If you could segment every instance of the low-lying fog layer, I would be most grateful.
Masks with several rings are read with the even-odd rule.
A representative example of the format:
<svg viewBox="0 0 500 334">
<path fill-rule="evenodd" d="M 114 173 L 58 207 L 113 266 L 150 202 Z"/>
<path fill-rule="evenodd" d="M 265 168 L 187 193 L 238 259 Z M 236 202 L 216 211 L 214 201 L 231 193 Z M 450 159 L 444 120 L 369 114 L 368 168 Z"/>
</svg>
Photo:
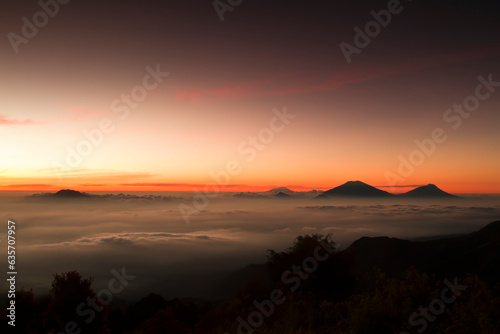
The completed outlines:
<svg viewBox="0 0 500 334">
<path fill-rule="evenodd" d="M 210 199 L 209 203 L 187 223 L 178 208 L 181 203 L 192 207 L 191 194 L 165 193 L 159 195 L 176 197 L 170 200 L 147 197 L 127 199 L 122 196 L 109 196 L 105 198 L 75 199 L 42 199 L 26 198 L 27 193 L 12 192 L 0 194 L 0 208 L 4 222 L 0 235 L 6 261 L 6 228 L 8 218 L 16 222 L 18 287 L 33 288 L 35 293 L 44 293 L 49 289 L 53 274 L 78 269 L 85 277 L 94 276 L 94 289 L 104 287 L 112 276 L 110 270 L 125 268 L 127 274 L 137 276 L 119 297 L 125 298 L 141 296 L 149 292 L 162 293 L 166 298 L 187 296 L 200 297 L 210 295 L 210 288 L 222 275 L 250 264 L 265 262 L 267 249 L 282 250 L 290 245 L 296 236 L 307 234 L 332 234 L 334 240 L 343 248 L 362 236 L 389 236 L 403 238 L 418 238 L 439 235 L 455 235 L 474 231 L 500 218 L 499 196 L 478 196 L 465 199 L 437 200 L 430 201 L 393 199 L 362 200 L 356 199 L 270 198 L 240 198 L 226 193 Z M 3 281 L 0 287 L 4 292 L 8 288 Z"/>
</svg>

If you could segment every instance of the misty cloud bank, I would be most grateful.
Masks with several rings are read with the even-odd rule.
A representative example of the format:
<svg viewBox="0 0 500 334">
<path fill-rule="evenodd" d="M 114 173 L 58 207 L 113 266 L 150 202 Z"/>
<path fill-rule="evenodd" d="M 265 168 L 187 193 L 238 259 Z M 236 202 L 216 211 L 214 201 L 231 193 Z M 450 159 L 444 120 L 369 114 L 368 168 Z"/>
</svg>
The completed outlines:
<svg viewBox="0 0 500 334">
<path fill-rule="evenodd" d="M 190 224 L 186 224 L 178 208 L 179 203 L 189 202 L 191 194 L 168 193 L 154 194 L 114 194 L 82 200 L 76 199 L 68 200 L 25 197 L 25 193 L 2 193 L 0 205 L 3 220 L 15 220 L 17 225 L 18 271 L 19 287 L 33 288 L 36 293 L 44 293 L 49 289 L 53 274 L 77 269 L 85 276 L 94 276 L 96 288 L 107 283 L 112 269 L 126 267 L 128 273 L 137 277 L 120 297 L 124 298 L 141 296 L 149 292 L 162 293 L 165 297 L 186 296 L 210 296 L 210 289 L 224 275 L 252 263 L 264 263 L 267 249 L 282 250 L 289 246 L 298 235 L 311 234 L 332 234 L 332 239 L 343 248 L 362 236 L 378 236 L 385 235 L 407 239 L 460 234 L 472 232 L 500 218 L 500 202 L 498 196 L 440 201 L 407 201 L 343 199 L 321 200 L 305 197 L 288 199 L 272 198 L 240 198 L 228 193 L 212 199 L 206 209 L 192 216 Z M 0 289 L 8 290 L 3 282 Z M 1 240 L 5 244 L 5 235 Z"/>
</svg>

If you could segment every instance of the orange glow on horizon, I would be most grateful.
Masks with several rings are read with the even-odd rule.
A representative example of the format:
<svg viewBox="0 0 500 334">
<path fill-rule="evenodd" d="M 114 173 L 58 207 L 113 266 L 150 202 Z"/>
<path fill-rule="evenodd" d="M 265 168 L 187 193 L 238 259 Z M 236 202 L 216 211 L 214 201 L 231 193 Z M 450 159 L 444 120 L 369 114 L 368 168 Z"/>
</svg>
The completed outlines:
<svg viewBox="0 0 500 334">
<path fill-rule="evenodd" d="M 74 181 L 62 184 L 50 184 L 49 182 L 39 183 L 17 183 L 13 182 L 7 185 L 0 185 L 0 191 L 12 191 L 55 192 L 61 189 L 71 189 L 86 192 L 197 192 L 260 192 L 267 191 L 273 188 L 284 187 L 294 191 L 327 190 L 340 185 L 350 180 L 333 182 L 326 186 L 303 185 L 263 184 L 250 185 L 242 184 L 217 185 L 214 183 L 166 183 L 154 182 L 133 183 L 127 184 L 78 182 Z M 460 185 L 449 183 L 438 183 L 432 182 L 444 191 L 454 194 L 500 194 L 500 184 L 490 183 L 481 183 L 473 185 L 467 184 Z M 396 194 L 406 192 L 415 188 L 417 184 L 425 185 L 429 183 L 417 183 L 407 186 L 399 186 L 392 188 L 380 182 L 369 182 L 360 180 L 375 187 Z"/>
</svg>

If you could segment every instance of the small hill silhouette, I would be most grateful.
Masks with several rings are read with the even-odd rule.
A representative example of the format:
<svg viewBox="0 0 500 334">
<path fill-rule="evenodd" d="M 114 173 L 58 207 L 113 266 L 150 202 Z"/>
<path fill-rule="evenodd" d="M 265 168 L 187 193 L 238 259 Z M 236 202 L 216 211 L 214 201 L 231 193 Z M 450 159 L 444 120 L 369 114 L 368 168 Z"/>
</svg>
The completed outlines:
<svg viewBox="0 0 500 334">
<path fill-rule="evenodd" d="M 89 194 L 73 190 L 67 189 L 63 189 L 52 195 L 53 197 L 62 198 L 87 198 L 92 196 Z"/>
<path fill-rule="evenodd" d="M 266 192 L 267 193 L 274 195 L 281 193 L 289 195 L 294 195 L 292 194 L 296 193 L 288 188 L 284 187 L 280 187 L 276 188 L 273 188 Z"/>
<path fill-rule="evenodd" d="M 378 189 L 363 182 L 359 181 L 349 181 L 342 185 L 329 190 L 316 197 L 319 198 L 323 198 L 344 196 L 349 197 L 392 197 L 393 195 L 388 192 Z"/>
<path fill-rule="evenodd" d="M 435 185 L 433 184 L 427 184 L 429 185 L 419 187 L 417 188 L 400 195 L 400 196 L 404 197 L 423 198 L 453 198 L 458 197 L 453 195 L 452 195 L 442 190 Z"/>
<path fill-rule="evenodd" d="M 277 187 L 266 191 L 260 192 L 242 192 L 234 194 L 234 197 L 244 198 L 248 198 L 250 199 L 255 198 L 259 199 L 268 198 L 268 199 L 276 197 L 284 197 L 282 198 L 288 197 L 299 198 L 314 197 L 323 192 L 317 190 L 303 191 L 294 191 L 286 187 Z"/>
<path fill-rule="evenodd" d="M 403 277 L 406 271 L 413 267 L 442 279 L 463 276 L 467 273 L 473 273 L 486 280 L 494 286 L 500 279 L 500 221 L 495 221 L 475 232 L 455 237 L 440 238 L 427 241 L 413 241 L 388 237 L 363 237 L 355 241 L 347 248 L 338 252 L 335 256 L 335 262 L 348 264 L 343 273 L 347 274 L 351 277 L 369 277 L 374 267 L 378 267 L 384 272 L 394 277 Z M 270 273 L 266 269 L 270 264 L 258 264 L 249 266 L 235 272 L 226 278 L 220 287 L 226 288 L 225 292 L 229 294 L 229 282 L 238 282 L 240 286 L 257 281 L 264 285 L 269 284 Z M 234 294 L 237 285 L 233 284 L 230 289 Z M 301 256 L 291 262 L 300 262 Z"/>
<path fill-rule="evenodd" d="M 62 189 L 55 193 L 42 193 L 34 194 L 30 196 L 26 197 L 29 199 L 73 199 L 92 198 L 99 197 L 99 196 L 73 190 L 69 189 Z"/>
<path fill-rule="evenodd" d="M 500 261 L 500 221 L 495 221 L 475 232 L 458 237 L 438 239 L 422 242 L 417 242 L 385 237 L 364 237 L 356 241 L 343 252 L 355 264 L 354 274 L 366 273 L 374 266 L 378 266 L 388 273 L 401 273 L 412 266 L 419 268 L 427 272 L 443 277 L 451 275 L 464 275 L 467 271 L 496 282 L 500 279 L 500 271 L 497 266 Z"/>
</svg>

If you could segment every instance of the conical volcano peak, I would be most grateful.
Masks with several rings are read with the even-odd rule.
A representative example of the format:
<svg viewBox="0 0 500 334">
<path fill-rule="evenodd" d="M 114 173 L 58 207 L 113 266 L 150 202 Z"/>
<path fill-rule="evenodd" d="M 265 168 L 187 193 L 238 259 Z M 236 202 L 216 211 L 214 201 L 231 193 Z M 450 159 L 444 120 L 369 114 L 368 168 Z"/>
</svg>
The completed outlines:
<svg viewBox="0 0 500 334">
<path fill-rule="evenodd" d="M 423 198 L 428 197 L 432 198 L 441 197 L 445 198 L 446 197 L 457 197 L 455 196 L 450 194 L 440 189 L 440 188 L 433 184 L 427 184 L 429 185 L 419 187 L 401 195 L 401 196 L 408 197 L 419 197 Z"/>
<path fill-rule="evenodd" d="M 349 181 L 339 186 L 329 190 L 317 197 L 343 196 L 356 197 L 389 197 L 393 196 L 393 195 L 385 191 L 376 188 L 365 183 L 361 181 L 357 180 L 358 181 Z"/>
</svg>

